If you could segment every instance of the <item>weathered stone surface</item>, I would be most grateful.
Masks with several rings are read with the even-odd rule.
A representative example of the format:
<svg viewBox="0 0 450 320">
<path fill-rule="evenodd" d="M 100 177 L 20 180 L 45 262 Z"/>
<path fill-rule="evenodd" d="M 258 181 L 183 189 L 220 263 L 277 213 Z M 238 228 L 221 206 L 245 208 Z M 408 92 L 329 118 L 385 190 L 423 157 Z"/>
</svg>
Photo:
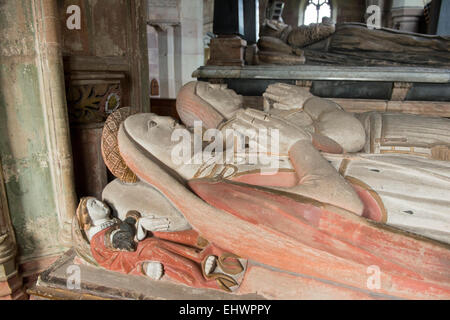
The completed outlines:
<svg viewBox="0 0 450 320">
<path fill-rule="evenodd" d="M 82 265 L 76 265 L 74 261 L 75 257 L 74 251 L 69 251 L 45 272 L 41 275 L 36 287 L 28 291 L 31 296 L 38 296 L 50 299 L 103 299 L 126 300 L 236 300 L 259 300 L 264 298 L 256 294 L 237 296 L 214 290 L 195 289 L 182 285 L 178 285 L 165 281 L 154 281 L 138 276 L 130 276 L 124 275 L 98 268 Z M 67 284 L 68 276 L 67 271 L 69 267 L 74 265 L 80 268 L 81 280 L 81 286 L 80 290 L 71 290 L 67 288 Z"/>
</svg>

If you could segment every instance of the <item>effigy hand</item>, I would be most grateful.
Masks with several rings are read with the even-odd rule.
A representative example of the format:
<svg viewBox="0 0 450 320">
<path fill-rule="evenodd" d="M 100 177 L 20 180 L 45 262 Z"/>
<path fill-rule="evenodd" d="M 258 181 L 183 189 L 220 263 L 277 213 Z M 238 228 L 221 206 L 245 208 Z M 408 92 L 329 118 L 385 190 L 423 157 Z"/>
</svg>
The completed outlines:
<svg viewBox="0 0 450 320">
<path fill-rule="evenodd" d="M 275 109 L 286 110 L 298 109 L 302 109 L 306 100 L 314 96 L 308 90 L 304 88 L 299 86 L 282 83 L 277 83 L 269 86 L 263 96 L 271 102 L 272 102 Z"/>
<path fill-rule="evenodd" d="M 268 137 L 268 142 L 274 141 L 270 138 L 277 134 L 279 138 L 277 142 L 279 147 L 279 152 L 288 152 L 295 143 L 301 140 L 312 140 L 311 134 L 292 124 L 280 117 L 274 115 L 270 115 L 261 111 L 253 109 L 245 109 L 247 110 L 242 110 L 237 113 L 236 118 L 231 125 L 234 130 L 240 133 L 256 140 L 258 137 L 251 137 L 249 132 L 253 132 L 257 134 L 261 134 L 261 130 L 266 130 Z"/>
<path fill-rule="evenodd" d="M 140 218 L 137 223 L 137 236 L 136 236 L 138 241 L 141 241 L 146 238 L 147 232 L 164 232 L 169 230 L 171 224 L 169 219 L 165 218 L 157 218 L 154 216 L 146 216 L 141 218 Z"/>
</svg>

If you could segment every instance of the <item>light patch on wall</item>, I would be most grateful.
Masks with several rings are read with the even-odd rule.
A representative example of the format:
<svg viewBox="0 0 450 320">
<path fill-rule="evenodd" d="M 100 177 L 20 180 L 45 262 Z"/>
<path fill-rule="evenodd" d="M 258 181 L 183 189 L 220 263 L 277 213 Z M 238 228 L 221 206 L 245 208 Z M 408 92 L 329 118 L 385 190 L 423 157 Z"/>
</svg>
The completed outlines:
<svg viewBox="0 0 450 320">
<path fill-rule="evenodd" d="M 36 257 L 40 257 L 45 255 L 49 255 L 61 252 L 62 248 L 59 243 L 57 236 L 58 235 L 59 225 L 57 219 L 53 217 L 39 217 L 32 219 L 27 219 L 23 221 L 22 228 L 16 230 L 16 235 L 18 240 L 22 263 L 25 260 L 29 260 Z"/>
</svg>

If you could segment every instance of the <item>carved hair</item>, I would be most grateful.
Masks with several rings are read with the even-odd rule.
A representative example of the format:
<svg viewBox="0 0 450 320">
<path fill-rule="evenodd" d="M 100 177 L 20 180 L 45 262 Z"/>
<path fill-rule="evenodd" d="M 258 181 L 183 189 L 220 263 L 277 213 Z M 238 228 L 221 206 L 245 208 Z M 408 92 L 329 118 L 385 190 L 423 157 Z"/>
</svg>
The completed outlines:
<svg viewBox="0 0 450 320">
<path fill-rule="evenodd" d="M 77 210 L 77 217 L 79 225 L 79 226 L 82 230 L 87 231 L 91 228 L 92 224 L 92 221 L 87 208 L 87 201 L 91 199 L 95 199 L 92 197 L 85 197 L 80 200 L 80 203 Z"/>
</svg>

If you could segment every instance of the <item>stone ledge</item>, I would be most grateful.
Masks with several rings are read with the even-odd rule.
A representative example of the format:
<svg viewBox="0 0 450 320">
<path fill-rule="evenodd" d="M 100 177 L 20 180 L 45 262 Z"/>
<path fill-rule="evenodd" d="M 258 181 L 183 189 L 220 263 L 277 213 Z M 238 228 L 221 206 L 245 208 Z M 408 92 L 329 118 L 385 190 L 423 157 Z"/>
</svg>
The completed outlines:
<svg viewBox="0 0 450 320">
<path fill-rule="evenodd" d="M 75 264 L 76 255 L 74 250 L 70 250 L 54 263 L 51 267 L 41 274 L 36 285 L 29 289 L 28 293 L 33 301 L 42 299 L 49 300 L 263 300 L 261 296 L 255 294 L 238 296 L 215 290 L 195 289 L 183 285 L 179 285 L 166 281 L 154 281 L 138 276 L 125 275 L 98 268 L 82 265 Z M 74 265 L 80 266 L 81 281 L 81 290 L 69 290 L 67 287 L 68 276 L 66 272 L 68 267 Z"/>
</svg>

